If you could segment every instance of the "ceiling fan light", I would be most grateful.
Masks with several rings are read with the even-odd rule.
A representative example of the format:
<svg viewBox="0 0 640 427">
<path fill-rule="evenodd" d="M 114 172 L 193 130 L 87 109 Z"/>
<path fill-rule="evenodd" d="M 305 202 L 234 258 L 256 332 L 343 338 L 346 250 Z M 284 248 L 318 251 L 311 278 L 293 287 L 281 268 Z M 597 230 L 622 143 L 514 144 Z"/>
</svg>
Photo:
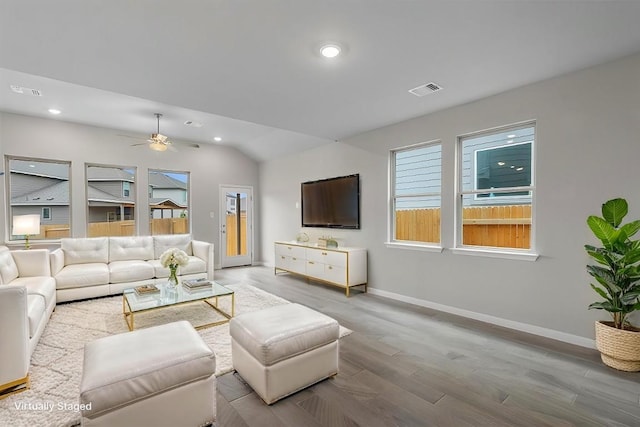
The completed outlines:
<svg viewBox="0 0 640 427">
<path fill-rule="evenodd" d="M 160 142 L 152 142 L 149 146 L 152 150 L 157 151 L 166 151 L 168 146 Z"/>
</svg>

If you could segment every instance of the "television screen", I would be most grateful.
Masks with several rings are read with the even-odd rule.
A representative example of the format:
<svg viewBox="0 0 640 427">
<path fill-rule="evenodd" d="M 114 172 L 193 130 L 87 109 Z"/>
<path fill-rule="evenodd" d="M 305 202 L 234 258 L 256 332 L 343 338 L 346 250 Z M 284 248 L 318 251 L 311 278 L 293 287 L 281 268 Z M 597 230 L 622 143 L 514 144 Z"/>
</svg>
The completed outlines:
<svg viewBox="0 0 640 427">
<path fill-rule="evenodd" d="M 359 174 L 301 183 L 301 199 L 302 227 L 315 227 L 360 229 L 360 207 Z"/>
</svg>

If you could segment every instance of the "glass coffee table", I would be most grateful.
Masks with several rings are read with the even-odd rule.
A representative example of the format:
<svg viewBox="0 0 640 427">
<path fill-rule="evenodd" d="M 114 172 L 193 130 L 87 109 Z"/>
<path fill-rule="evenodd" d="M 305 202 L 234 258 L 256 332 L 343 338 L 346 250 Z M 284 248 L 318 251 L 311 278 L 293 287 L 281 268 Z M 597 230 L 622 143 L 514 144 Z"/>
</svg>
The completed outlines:
<svg viewBox="0 0 640 427">
<path fill-rule="evenodd" d="M 141 294 L 136 291 L 136 288 L 125 289 L 123 293 L 123 312 L 124 318 L 130 331 L 134 330 L 134 314 L 191 303 L 203 302 L 222 315 L 224 319 L 194 327 L 200 329 L 215 326 L 226 323 L 234 316 L 235 304 L 234 291 L 219 284 L 214 281 L 210 281 L 212 285 L 201 289 L 188 290 L 181 284 L 174 286 L 167 283 L 155 284 L 159 291 L 154 293 L 147 293 Z M 222 297 L 230 297 L 231 301 L 230 308 L 230 312 L 225 311 L 219 307 L 218 300 Z"/>
</svg>

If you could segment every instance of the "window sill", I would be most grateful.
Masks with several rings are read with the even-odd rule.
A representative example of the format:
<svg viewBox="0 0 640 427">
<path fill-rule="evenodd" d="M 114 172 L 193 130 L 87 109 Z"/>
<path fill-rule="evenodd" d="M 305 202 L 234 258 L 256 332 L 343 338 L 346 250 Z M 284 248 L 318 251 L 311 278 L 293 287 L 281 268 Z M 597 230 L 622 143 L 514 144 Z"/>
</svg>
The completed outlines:
<svg viewBox="0 0 640 427">
<path fill-rule="evenodd" d="M 421 251 L 442 253 L 443 248 L 439 246 L 432 246 L 421 244 L 417 244 L 394 242 L 384 242 L 385 246 L 389 248 L 396 249 L 401 249 Z"/>
<path fill-rule="evenodd" d="M 528 261 L 534 262 L 539 258 L 539 254 L 535 253 L 520 251 L 513 251 L 496 249 L 478 248 L 454 248 L 450 251 L 455 254 L 486 257 Z"/>
</svg>

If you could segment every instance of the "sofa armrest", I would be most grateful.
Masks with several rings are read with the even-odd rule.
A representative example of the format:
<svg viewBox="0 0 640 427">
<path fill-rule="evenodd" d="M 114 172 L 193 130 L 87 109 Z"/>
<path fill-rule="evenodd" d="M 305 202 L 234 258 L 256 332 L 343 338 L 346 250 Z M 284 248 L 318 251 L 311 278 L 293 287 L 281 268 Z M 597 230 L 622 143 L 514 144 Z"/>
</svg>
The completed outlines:
<svg viewBox="0 0 640 427">
<path fill-rule="evenodd" d="M 49 251 L 46 249 L 33 249 L 29 250 L 13 250 L 11 253 L 18 269 L 19 277 L 26 277 L 47 276 L 51 277 L 51 271 L 49 257 Z"/>
<path fill-rule="evenodd" d="M 58 248 L 51 252 L 50 253 L 50 264 L 51 276 L 55 276 L 61 271 L 64 266 L 64 253 L 62 249 Z"/>
<path fill-rule="evenodd" d="M 207 279 L 213 280 L 214 276 L 214 244 L 202 241 L 192 240 L 192 249 L 194 256 L 195 256 L 201 259 L 206 262 Z"/>
<path fill-rule="evenodd" d="M 30 359 L 29 346 L 29 336 L 27 310 L 27 289 L 21 285 L 1 285 L 0 290 L 0 361 L 0 386 L 26 377 L 28 372 Z"/>
</svg>

